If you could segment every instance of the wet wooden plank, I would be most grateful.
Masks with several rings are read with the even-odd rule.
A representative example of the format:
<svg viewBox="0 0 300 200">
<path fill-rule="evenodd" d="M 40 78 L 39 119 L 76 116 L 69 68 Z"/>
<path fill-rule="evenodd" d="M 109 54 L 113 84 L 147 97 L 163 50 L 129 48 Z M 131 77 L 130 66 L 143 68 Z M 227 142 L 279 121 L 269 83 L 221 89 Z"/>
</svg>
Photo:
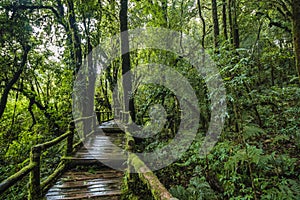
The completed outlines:
<svg viewBox="0 0 300 200">
<path fill-rule="evenodd" d="M 101 134 L 95 134 L 93 137 L 89 138 L 85 144 L 79 149 L 73 157 L 67 157 L 63 159 L 70 159 L 71 163 L 82 164 L 86 164 L 90 163 L 95 164 L 100 168 L 94 171 L 86 167 L 85 170 L 75 168 L 64 173 L 51 189 L 46 193 L 46 199 L 51 200 L 62 199 L 60 200 L 87 199 L 118 200 L 121 193 L 121 188 L 123 172 L 118 171 L 107 167 L 103 168 L 103 164 L 101 164 L 101 160 L 105 160 L 105 162 L 117 163 L 121 166 L 126 161 L 126 157 L 123 152 L 124 151 L 118 147 L 122 147 L 122 138 L 116 135 L 112 137 Z"/>
<path fill-rule="evenodd" d="M 106 192 L 102 192 L 84 193 L 78 193 L 66 195 L 60 195 L 50 196 L 46 196 L 47 200 L 67 200 L 84 199 L 103 199 L 104 196 L 106 200 L 107 199 L 120 199 L 118 198 L 121 194 L 121 191 L 104 191 Z"/>
<path fill-rule="evenodd" d="M 113 169 L 105 168 L 92 172 L 82 171 L 75 169 L 64 173 L 61 177 L 52 188 L 48 191 L 46 195 L 46 199 L 50 200 L 59 199 L 86 199 L 90 198 L 94 199 L 95 198 L 102 199 L 102 197 L 110 197 L 110 199 L 118 199 L 115 197 L 121 195 L 121 186 L 122 182 L 123 172 L 117 171 Z"/>
</svg>

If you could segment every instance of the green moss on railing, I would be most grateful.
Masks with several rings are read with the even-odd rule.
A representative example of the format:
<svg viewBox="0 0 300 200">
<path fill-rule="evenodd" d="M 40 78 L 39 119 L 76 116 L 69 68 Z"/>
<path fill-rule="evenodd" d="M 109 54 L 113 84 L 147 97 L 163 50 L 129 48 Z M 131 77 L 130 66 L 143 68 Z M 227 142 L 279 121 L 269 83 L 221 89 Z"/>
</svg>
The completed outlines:
<svg viewBox="0 0 300 200">
<path fill-rule="evenodd" d="M 33 163 L 30 164 L 22 168 L 21 170 L 9 177 L 7 179 L 0 183 L 0 194 L 1 194 L 7 190 L 9 188 L 25 177 L 25 176 L 29 174 L 30 172 L 35 166 Z"/>
<path fill-rule="evenodd" d="M 139 185 L 139 183 L 144 185 L 144 188 L 149 191 L 150 191 L 152 198 L 156 200 L 168 200 L 173 198 L 172 196 L 164 186 L 159 180 L 157 177 L 145 164 L 136 154 L 129 152 L 132 152 L 134 148 L 134 143 L 135 145 L 134 139 L 131 135 L 131 134 L 126 131 L 125 133 L 126 135 L 126 145 L 125 147 L 128 153 L 128 168 L 125 179 L 124 180 L 124 187 L 127 194 L 128 195 L 133 195 L 134 193 L 135 192 L 130 192 L 130 190 L 135 190 L 137 189 L 142 190 L 141 185 Z M 137 174 L 131 174 L 129 173 L 133 171 L 137 172 Z"/>
<path fill-rule="evenodd" d="M 128 157 L 130 165 L 132 165 L 137 173 L 140 179 L 147 187 L 151 192 L 155 200 L 168 200 L 172 198 L 172 196 L 164 186 L 159 180 L 156 175 L 152 172 L 136 154 L 132 153 L 130 153 Z"/>
</svg>

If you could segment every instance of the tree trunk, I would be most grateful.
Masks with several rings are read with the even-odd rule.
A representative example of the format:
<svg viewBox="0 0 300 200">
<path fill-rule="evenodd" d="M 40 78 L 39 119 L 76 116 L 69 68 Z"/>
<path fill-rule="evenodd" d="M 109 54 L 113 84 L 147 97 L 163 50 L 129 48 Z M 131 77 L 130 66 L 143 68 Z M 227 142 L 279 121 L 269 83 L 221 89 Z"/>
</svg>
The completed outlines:
<svg viewBox="0 0 300 200">
<path fill-rule="evenodd" d="M 119 14 L 120 20 L 121 41 L 122 66 L 123 83 L 124 97 L 124 109 L 126 112 L 130 110 L 131 114 L 132 121 L 135 121 L 135 117 L 134 100 L 132 94 L 133 94 L 132 89 L 132 78 L 130 72 L 131 67 L 130 64 L 129 40 L 128 31 L 128 4 L 128 0 L 121 0 L 121 4 L 120 15 Z"/>
<path fill-rule="evenodd" d="M 87 98 L 85 102 L 84 109 L 83 107 L 84 116 L 93 116 L 94 112 L 94 99 L 95 93 L 96 73 L 96 69 L 94 61 L 93 62 L 92 47 L 90 33 L 90 19 L 85 17 L 85 13 L 83 13 L 83 22 L 87 39 L 87 63 L 88 73 L 87 71 L 88 76 L 86 90 L 86 96 Z M 86 133 L 90 133 L 90 131 L 92 131 L 93 124 L 93 120 L 91 119 L 86 123 L 85 124 L 85 129 Z M 86 18 L 88 21 L 88 23 L 86 23 Z"/>
<path fill-rule="evenodd" d="M 202 13 L 201 3 L 200 0 L 197 0 L 198 10 L 200 19 L 202 23 L 202 39 L 201 44 L 203 49 L 205 48 L 205 44 L 206 30 L 206 24 L 203 16 Z"/>
<path fill-rule="evenodd" d="M 73 45 L 72 43 L 73 47 L 74 55 L 73 53 L 74 59 L 73 57 L 75 67 L 75 71 L 74 69 L 75 74 L 77 74 L 79 70 L 82 63 L 82 53 L 81 44 L 81 40 L 78 33 L 80 33 L 76 24 L 76 19 L 73 0 L 67 0 L 68 14 L 69 29 L 70 29 L 72 37 Z"/>
<path fill-rule="evenodd" d="M 18 70 L 14 75 L 13 77 L 5 87 L 4 90 L 3 94 L 1 95 L 0 104 L 0 118 L 1 118 L 5 110 L 9 94 L 10 91 L 14 85 L 19 79 L 25 67 L 27 60 L 28 54 L 30 50 L 30 48 L 29 46 L 25 46 L 24 48 L 24 52 L 22 57 L 22 61 L 21 62 Z"/>
<path fill-rule="evenodd" d="M 292 0 L 292 6 L 293 12 L 292 16 L 293 32 L 294 50 L 296 64 L 297 72 L 298 70 L 299 84 L 300 82 L 300 0 Z"/>
<path fill-rule="evenodd" d="M 212 0 L 212 15 L 213 19 L 214 35 L 214 42 L 215 48 L 218 48 L 219 44 L 219 26 L 218 15 L 217 4 L 216 0 Z"/>
<path fill-rule="evenodd" d="M 240 45 L 239 32 L 238 24 L 237 19 L 237 15 L 236 0 L 228 0 L 228 14 L 230 30 L 230 39 L 231 43 L 235 48 L 239 48 Z"/>
<path fill-rule="evenodd" d="M 233 44 L 233 26 L 232 11 L 232 0 L 228 0 L 228 16 L 230 31 L 230 43 Z"/>
<path fill-rule="evenodd" d="M 233 17 L 234 15 L 233 22 L 233 37 L 234 35 L 233 39 L 235 48 L 239 48 L 240 44 L 239 33 L 239 29 L 237 19 L 237 13 L 236 0 L 233 0 L 233 10 L 234 8 Z"/>
<path fill-rule="evenodd" d="M 228 38 L 227 25 L 227 9 L 226 0 L 223 0 L 222 11 L 223 28 L 223 32 L 225 40 L 229 39 Z"/>
<path fill-rule="evenodd" d="M 163 0 L 162 3 L 162 8 L 164 23 L 163 22 L 163 27 L 168 28 L 168 7 L 167 3 L 168 4 L 167 0 Z"/>
<path fill-rule="evenodd" d="M 236 0 L 229 0 L 229 14 L 231 30 L 232 43 L 235 48 L 239 48 L 240 44 L 239 35 L 239 31 L 237 19 L 237 15 Z"/>
</svg>

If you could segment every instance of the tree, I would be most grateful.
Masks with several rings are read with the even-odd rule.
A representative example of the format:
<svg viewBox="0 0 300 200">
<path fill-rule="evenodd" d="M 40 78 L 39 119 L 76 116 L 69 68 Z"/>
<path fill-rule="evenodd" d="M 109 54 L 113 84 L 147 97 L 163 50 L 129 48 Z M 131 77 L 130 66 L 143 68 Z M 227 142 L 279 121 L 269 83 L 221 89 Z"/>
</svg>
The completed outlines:
<svg viewBox="0 0 300 200">
<path fill-rule="evenodd" d="M 201 44 L 203 49 L 205 48 L 205 44 L 206 30 L 206 23 L 202 13 L 201 0 L 197 0 L 198 11 L 200 19 L 202 23 L 202 37 Z"/>
<path fill-rule="evenodd" d="M 130 111 L 132 120 L 135 121 L 135 115 L 134 102 L 132 94 L 133 94 L 132 87 L 132 78 L 130 72 L 131 67 L 130 64 L 130 51 L 129 46 L 128 25 L 128 0 L 121 0 L 121 7 L 119 17 L 120 21 L 121 41 L 122 66 L 122 75 L 126 75 L 127 76 L 123 76 L 123 91 L 124 97 L 123 95 L 124 101 L 124 107 L 125 111 Z"/>
<path fill-rule="evenodd" d="M 12 74 L 8 73 L 0 78 L 5 84 L 1 97 L 0 102 L 0 119 L 4 112 L 6 107 L 9 94 L 13 87 L 19 80 L 22 74 L 26 67 L 29 53 L 31 49 L 30 43 L 29 39 L 32 32 L 32 28 L 29 24 L 29 20 L 23 10 L 13 9 L 9 6 L 7 6 L 5 11 L 1 18 L 4 18 L 6 22 L 2 25 L 1 30 L 1 44 L 4 49 L 6 48 L 8 51 L 4 53 L 5 57 L 3 61 L 7 63 L 11 69 Z M 8 17 L 7 13 L 12 12 L 12 16 Z M 22 53 L 17 53 L 18 48 Z M 7 71 L 6 69 L 2 69 L 3 72 Z"/>
<path fill-rule="evenodd" d="M 230 30 L 230 40 L 234 47 L 237 48 L 240 46 L 240 40 L 238 23 L 237 16 L 237 11 L 236 0 L 228 0 L 228 14 Z"/>
<path fill-rule="evenodd" d="M 293 33 L 294 51 L 295 58 L 296 64 L 296 68 L 298 72 L 299 81 L 300 83 L 300 0 L 292 0 L 292 15 Z"/>
<path fill-rule="evenodd" d="M 228 38 L 227 27 L 227 4 L 226 0 L 223 0 L 222 3 L 222 14 L 223 28 L 223 32 L 225 40 L 229 39 Z"/>
<path fill-rule="evenodd" d="M 215 0 L 210 1 L 212 2 L 212 16 L 213 20 L 214 34 L 214 44 L 215 48 L 218 48 L 219 44 L 219 23 L 218 16 L 217 1 Z"/>
<path fill-rule="evenodd" d="M 68 24 L 69 28 L 68 29 L 70 30 L 73 44 L 73 52 L 71 53 L 73 56 L 73 64 L 75 65 L 74 70 L 75 74 L 77 74 L 81 65 L 82 65 L 82 55 L 81 40 L 79 35 L 79 31 L 77 26 L 77 22 L 75 12 L 74 4 L 73 0 L 67 0 L 68 16 Z"/>
</svg>

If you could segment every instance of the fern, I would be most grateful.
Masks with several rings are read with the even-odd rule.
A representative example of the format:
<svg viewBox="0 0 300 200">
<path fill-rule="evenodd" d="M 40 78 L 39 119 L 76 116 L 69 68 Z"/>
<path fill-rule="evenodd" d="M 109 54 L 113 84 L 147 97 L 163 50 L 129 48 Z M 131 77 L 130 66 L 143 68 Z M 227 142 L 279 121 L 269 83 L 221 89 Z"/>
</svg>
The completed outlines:
<svg viewBox="0 0 300 200">
<path fill-rule="evenodd" d="M 272 145 L 278 144 L 279 142 L 288 141 L 290 140 L 290 137 L 288 135 L 282 134 L 284 135 L 279 135 L 275 136 L 272 142 Z"/>
<path fill-rule="evenodd" d="M 277 184 L 277 186 L 263 191 L 263 195 L 260 197 L 263 199 L 282 200 L 284 199 L 289 200 L 296 200 L 300 199 L 300 185 L 299 181 L 297 181 L 290 179 L 285 179 L 283 180 Z"/>
<path fill-rule="evenodd" d="M 243 127 L 243 132 L 245 140 L 255 137 L 256 137 L 266 134 L 266 132 L 261 128 L 253 124 L 249 124 L 251 125 L 247 125 Z"/>
<path fill-rule="evenodd" d="M 262 155 L 262 149 L 259 149 L 254 146 L 251 146 L 247 144 L 246 147 L 246 149 L 242 149 L 238 151 L 235 155 L 231 156 L 227 162 L 225 164 L 225 169 L 228 170 L 235 171 L 240 163 L 242 165 L 246 162 L 252 163 L 254 164 L 258 164 Z"/>
<path fill-rule="evenodd" d="M 217 197 L 214 192 L 210 187 L 210 185 L 206 182 L 205 177 L 193 177 L 190 181 L 188 186 L 186 190 L 183 186 L 176 186 L 171 188 L 170 191 L 173 196 L 181 200 L 202 200 L 204 199 L 209 200 L 213 200 L 217 199 Z"/>
<path fill-rule="evenodd" d="M 190 194 L 183 186 L 175 186 L 170 189 L 170 193 L 175 197 L 181 200 L 188 200 L 188 198 Z"/>
</svg>

